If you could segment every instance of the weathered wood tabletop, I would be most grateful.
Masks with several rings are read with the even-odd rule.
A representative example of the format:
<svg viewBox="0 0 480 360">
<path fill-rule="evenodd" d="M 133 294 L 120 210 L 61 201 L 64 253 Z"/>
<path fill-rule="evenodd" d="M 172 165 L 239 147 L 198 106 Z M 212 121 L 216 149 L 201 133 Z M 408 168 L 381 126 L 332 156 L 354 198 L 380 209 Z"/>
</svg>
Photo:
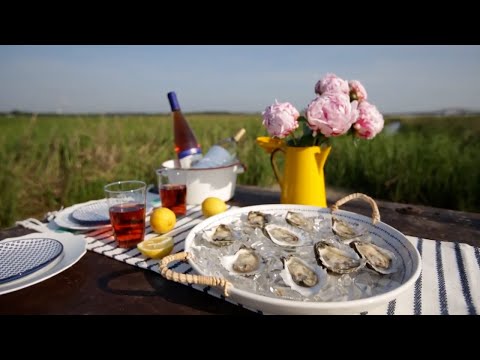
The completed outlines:
<svg viewBox="0 0 480 360">
<path fill-rule="evenodd" d="M 255 313 L 181 284 L 174 283 L 151 271 L 141 269 L 112 259 L 93 252 L 88 251 L 75 265 L 55 276 L 37 284 L 11 293 L 0 295 L 0 314 L 148 314 L 152 315 L 177 314 L 236 314 L 255 315 Z M 480 247 L 480 214 L 461 212 L 449 210 L 381 201 L 376 200 L 383 221 L 407 235 L 452 242 L 461 242 Z M 255 187 L 237 186 L 234 198 L 229 203 L 233 205 L 243 206 L 280 203 L 280 193 Z M 342 206 L 342 209 L 369 216 L 372 209 L 365 202 L 352 201 Z M 0 230 L 0 240 L 34 232 L 21 226 Z M 329 205 L 338 200 L 328 198 Z"/>
</svg>

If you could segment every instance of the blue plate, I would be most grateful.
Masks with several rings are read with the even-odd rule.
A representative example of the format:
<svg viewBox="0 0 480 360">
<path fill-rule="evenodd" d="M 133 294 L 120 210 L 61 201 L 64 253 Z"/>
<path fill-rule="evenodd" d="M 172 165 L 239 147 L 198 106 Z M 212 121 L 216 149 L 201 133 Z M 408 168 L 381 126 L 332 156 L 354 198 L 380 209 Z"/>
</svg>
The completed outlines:
<svg viewBox="0 0 480 360">
<path fill-rule="evenodd" d="M 8 241 L 0 241 L 0 284 L 19 279 L 39 270 L 47 265 L 57 258 L 63 251 L 63 247 L 62 243 L 56 240 L 47 238 L 34 238 L 30 239 L 23 239 Z"/>
<path fill-rule="evenodd" d="M 109 209 L 108 205 L 106 201 L 100 201 L 92 203 L 80 207 L 72 212 L 71 217 L 76 221 L 82 224 L 90 224 L 88 223 L 96 224 L 100 224 L 104 223 L 107 224 L 110 222 L 109 213 Z"/>
</svg>

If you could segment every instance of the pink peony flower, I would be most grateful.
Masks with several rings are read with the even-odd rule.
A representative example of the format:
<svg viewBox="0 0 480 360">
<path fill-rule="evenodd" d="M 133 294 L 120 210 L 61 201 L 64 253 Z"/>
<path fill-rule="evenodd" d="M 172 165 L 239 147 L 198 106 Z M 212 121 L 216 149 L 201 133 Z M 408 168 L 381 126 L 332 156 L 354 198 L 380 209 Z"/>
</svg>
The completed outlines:
<svg viewBox="0 0 480 360">
<path fill-rule="evenodd" d="M 315 85 L 316 98 L 309 103 L 305 113 L 301 116 L 296 108 L 288 102 L 280 103 L 276 100 L 274 104 L 268 107 L 262 112 L 263 122 L 270 136 L 257 137 L 257 141 L 260 146 L 270 153 L 275 149 L 285 146 L 299 147 L 318 146 L 325 144 L 330 145 L 330 138 L 350 133 L 361 139 L 371 139 L 383 130 L 384 120 L 382 115 L 375 106 L 367 102 L 367 93 L 363 85 L 357 80 L 346 81 L 329 72 L 320 80 Z M 300 126 L 303 122 L 306 126 Z"/>
<path fill-rule="evenodd" d="M 316 98 L 309 104 L 306 112 L 306 116 L 309 126 L 313 131 L 315 137 L 317 132 L 321 132 L 324 136 L 329 137 L 342 135 L 346 133 L 357 118 L 357 101 L 350 102 L 349 96 L 343 93 L 337 93 L 326 93 Z"/>
<path fill-rule="evenodd" d="M 358 106 L 358 116 L 355 123 L 353 127 L 356 132 L 356 136 L 365 139 L 371 139 L 381 132 L 384 126 L 384 119 L 382 115 L 375 106 L 371 104 L 366 101 L 361 101 Z"/>
<path fill-rule="evenodd" d="M 319 95 L 326 93 L 335 92 L 339 92 L 348 95 L 349 93 L 349 89 L 348 82 L 336 76 L 335 74 L 329 73 L 323 79 L 319 80 L 315 86 L 315 93 Z"/>
<path fill-rule="evenodd" d="M 287 102 L 280 103 L 275 99 L 275 103 L 268 107 L 266 109 L 262 114 L 263 118 L 263 124 L 266 128 L 269 134 L 275 137 L 282 138 L 286 137 L 296 129 L 299 125 L 297 120 L 300 115 L 297 109 L 291 104 Z"/>
<path fill-rule="evenodd" d="M 367 93 L 364 87 L 359 81 L 355 80 L 352 80 L 348 82 L 348 83 L 350 91 L 350 98 L 353 102 L 353 100 L 358 100 L 359 102 L 367 99 Z"/>
</svg>

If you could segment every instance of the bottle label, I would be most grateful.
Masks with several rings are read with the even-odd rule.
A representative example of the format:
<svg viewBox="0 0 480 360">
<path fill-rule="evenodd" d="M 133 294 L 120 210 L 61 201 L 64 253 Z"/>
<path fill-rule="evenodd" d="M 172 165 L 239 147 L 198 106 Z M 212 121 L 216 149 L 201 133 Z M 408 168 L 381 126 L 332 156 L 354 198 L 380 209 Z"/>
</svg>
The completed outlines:
<svg viewBox="0 0 480 360">
<path fill-rule="evenodd" d="M 182 168 L 190 168 L 192 163 L 196 162 L 202 158 L 202 153 L 200 148 L 194 148 L 186 150 L 185 150 L 177 154 L 179 161 L 181 169 Z"/>
<path fill-rule="evenodd" d="M 202 153 L 201 148 L 192 148 L 190 149 L 189 149 L 179 152 L 177 156 L 178 156 L 179 159 L 181 159 L 190 155 L 200 154 Z"/>
</svg>

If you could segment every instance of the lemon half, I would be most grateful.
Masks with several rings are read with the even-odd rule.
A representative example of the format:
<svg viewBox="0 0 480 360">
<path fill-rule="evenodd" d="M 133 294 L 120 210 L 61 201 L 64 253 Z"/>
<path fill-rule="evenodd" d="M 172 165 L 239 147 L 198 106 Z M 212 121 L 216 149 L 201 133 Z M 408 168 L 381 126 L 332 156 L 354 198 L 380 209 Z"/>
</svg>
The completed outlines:
<svg viewBox="0 0 480 360">
<path fill-rule="evenodd" d="M 174 246 L 174 242 L 173 237 L 162 235 L 164 236 L 159 236 L 140 242 L 137 246 L 138 250 L 145 256 L 153 259 L 157 259 L 162 258 L 167 255 L 170 254 Z"/>
</svg>

